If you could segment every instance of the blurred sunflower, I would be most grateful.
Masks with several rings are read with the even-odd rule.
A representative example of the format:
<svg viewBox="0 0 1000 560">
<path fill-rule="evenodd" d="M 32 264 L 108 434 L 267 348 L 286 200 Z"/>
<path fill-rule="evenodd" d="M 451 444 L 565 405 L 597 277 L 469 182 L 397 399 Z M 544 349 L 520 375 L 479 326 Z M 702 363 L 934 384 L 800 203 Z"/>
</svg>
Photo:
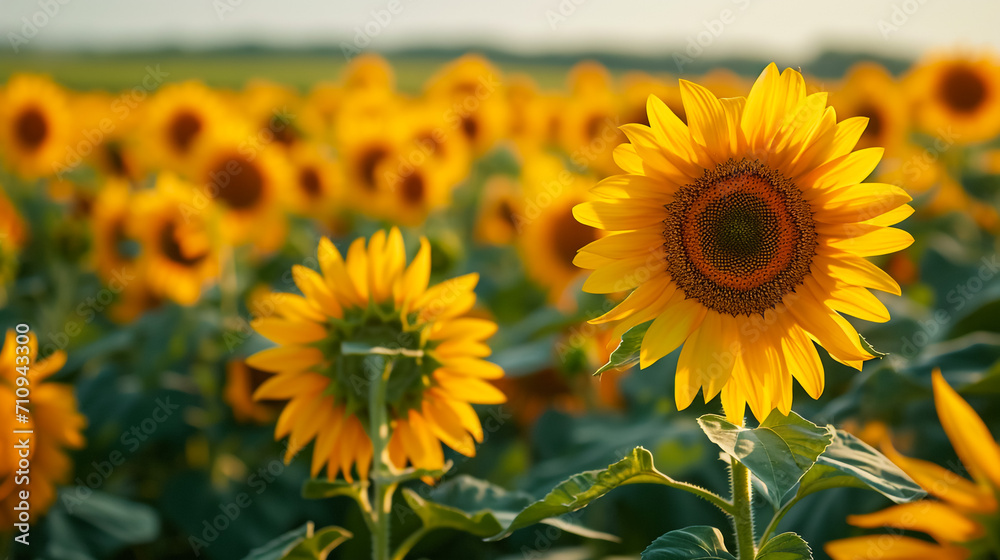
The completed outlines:
<svg viewBox="0 0 1000 560">
<path fill-rule="evenodd" d="M 523 211 L 522 207 L 523 203 L 519 187 L 514 180 L 506 176 L 497 175 L 488 179 L 482 189 L 475 229 L 475 239 L 482 243 L 496 245 L 506 245 L 513 242 L 519 231 L 519 224 Z"/>
<path fill-rule="evenodd" d="M 867 117 L 869 121 L 857 145 L 858 148 L 883 147 L 891 154 L 895 152 L 906 139 L 909 129 L 909 112 L 905 98 L 898 83 L 881 64 L 867 62 L 854 65 L 849 71 L 838 89 L 830 95 L 830 103 L 842 117 L 857 116 Z"/>
<path fill-rule="evenodd" d="M 441 104 L 430 102 L 423 102 L 408 106 L 404 113 L 406 132 L 406 138 L 399 150 L 402 157 L 400 164 L 404 172 L 408 166 L 429 166 L 432 173 L 451 189 L 455 187 L 468 176 L 472 162 L 471 148 L 468 140 L 462 132 L 447 125 L 446 118 L 449 109 Z"/>
<path fill-rule="evenodd" d="M 600 231 L 582 224 L 574 218 L 573 207 L 592 198 L 588 192 L 594 182 L 587 176 L 574 173 L 566 169 L 557 157 L 537 154 L 525 161 L 522 169 L 523 201 L 520 205 L 521 213 L 513 217 L 520 234 L 518 240 L 528 275 L 547 289 L 550 301 L 570 309 L 575 303 L 575 297 L 568 287 L 583 276 L 583 271 L 573 264 L 577 250 L 602 236 Z"/>
<path fill-rule="evenodd" d="M 266 137 L 273 137 L 273 141 L 284 146 L 290 146 L 302 137 L 296 117 L 299 112 L 301 101 L 297 93 L 290 87 L 264 80 L 257 79 L 248 83 L 240 93 L 236 102 L 248 120 Z"/>
<path fill-rule="evenodd" d="M 461 132 L 467 139 L 475 154 L 480 155 L 492 148 L 507 132 L 509 115 L 505 92 L 500 71 L 483 57 L 475 55 L 465 55 L 446 66 L 428 82 L 425 96 L 437 103 L 444 103 L 448 108 L 445 114 L 445 120 L 449 128 Z"/>
<path fill-rule="evenodd" d="M 291 188 L 289 198 L 293 209 L 300 214 L 320 219 L 328 218 L 336 209 L 342 195 L 341 172 L 338 163 L 323 145 L 311 142 L 299 142 L 289 148 L 288 155 L 295 188 Z"/>
<path fill-rule="evenodd" d="M 728 418 L 742 423 L 746 404 L 761 421 L 774 409 L 790 412 L 793 376 L 815 399 L 825 387 L 823 369 L 813 341 L 820 343 L 836 360 L 857 369 L 872 356 L 862 345 L 856 330 L 839 312 L 878 322 L 889 320 L 888 310 L 867 288 L 900 294 L 897 282 L 862 257 L 894 252 L 913 243 L 909 233 L 889 227 L 911 215 L 908 194 L 892 185 L 862 183 L 880 160 L 882 149 L 852 151 L 868 120 L 860 116 L 837 123 L 834 110 L 826 106 L 827 93 L 806 94 L 803 77 L 791 68 L 780 74 L 773 63 L 764 70 L 746 98 L 719 99 L 703 87 L 683 80 L 680 88 L 689 120 L 686 127 L 660 99 L 649 97 L 650 127 L 632 123 L 621 127 L 631 142 L 615 149 L 616 160 L 627 173 L 607 178 L 591 191 L 602 200 L 581 203 L 573 211 L 579 222 L 614 233 L 582 248 L 574 263 L 593 271 L 582 288 L 591 293 L 610 293 L 633 290 L 625 300 L 593 323 L 615 322 L 613 341 L 630 328 L 652 320 L 640 346 L 640 366 L 644 368 L 683 345 L 675 377 L 677 408 L 686 408 L 702 388 L 706 401 L 720 393 Z"/>
<path fill-rule="evenodd" d="M 386 189 L 384 177 L 378 173 L 380 169 L 397 169 L 401 166 L 400 149 L 406 139 L 407 131 L 400 118 L 398 105 L 382 106 L 377 110 L 366 110 L 368 97 L 359 99 L 353 97 L 345 101 L 349 117 L 340 119 L 337 125 L 337 147 L 344 178 L 345 199 L 352 207 L 369 216 L 383 216 L 391 202 L 391 193 Z M 349 108 L 357 107 L 357 111 Z"/>
<path fill-rule="evenodd" d="M 888 445 L 885 452 L 897 465 L 938 500 L 925 500 L 892 506 L 876 513 L 848 516 L 848 523 L 863 528 L 887 527 L 925 533 L 937 542 L 932 542 L 898 534 L 890 536 L 879 534 L 837 540 L 825 544 L 825 551 L 835 560 L 955 560 L 996 558 L 1000 551 L 996 530 L 1000 525 L 998 514 L 997 493 L 1000 488 L 1000 448 L 975 410 L 945 381 L 938 368 L 933 374 L 934 398 L 940 421 L 960 460 L 973 477 L 972 481 L 931 462 L 902 456 Z"/>
<path fill-rule="evenodd" d="M 539 91 L 534 81 L 528 75 L 514 75 L 509 78 L 506 90 L 509 118 L 507 136 L 522 153 L 530 153 L 556 141 L 554 133 L 559 128 L 553 124 L 557 105 L 555 103 L 552 95 L 546 95 Z"/>
<path fill-rule="evenodd" d="M 615 173 L 616 167 L 613 158 L 613 149 L 620 143 L 626 140 L 619 130 L 624 108 L 619 97 L 608 84 L 602 87 L 597 79 L 591 79 L 586 87 L 577 86 L 578 93 L 574 93 L 562 108 L 559 120 L 559 143 L 576 167 L 593 169 L 605 175 Z"/>
<path fill-rule="evenodd" d="M 33 430 L 29 460 L 31 473 L 27 488 L 15 484 L 20 456 L 12 451 L 20 436 L 8 430 L 0 431 L 0 444 L 6 450 L 0 462 L 0 524 L 9 529 L 17 521 L 14 508 L 19 501 L 19 492 L 26 489 L 30 492 L 32 517 L 45 513 L 56 499 L 56 486 L 67 481 L 72 472 L 72 463 L 65 450 L 82 448 L 85 442 L 82 432 L 86 425 L 86 418 L 78 412 L 77 402 L 71 385 L 49 382 L 48 378 L 60 370 L 66 362 L 66 354 L 59 350 L 46 358 L 37 361 L 37 340 L 33 333 L 29 334 L 28 354 L 16 352 L 16 332 L 9 328 L 0 353 L 0 406 L 12 413 L 15 409 L 19 358 L 28 357 L 28 377 L 31 389 L 28 424 L 17 424 L 18 429 Z"/>
<path fill-rule="evenodd" d="M 126 271 L 131 272 L 135 267 L 135 261 L 139 254 L 139 244 L 128 230 L 128 219 L 132 203 L 132 195 L 128 184 L 119 180 L 108 180 L 98 193 L 93 204 L 92 218 L 90 224 L 92 231 L 92 247 L 94 268 L 100 277 L 107 282 Z"/>
<path fill-rule="evenodd" d="M 227 127 L 231 112 L 216 92 L 199 82 L 190 81 L 164 86 L 142 106 L 142 126 L 138 133 L 140 152 L 148 159 L 149 166 L 185 174 L 191 173 L 198 153 L 202 150 L 205 139 L 213 137 Z"/>
<path fill-rule="evenodd" d="M 381 56 L 371 53 L 365 53 L 351 59 L 345 70 L 341 79 L 345 89 L 353 91 L 376 90 L 383 90 L 387 91 L 395 89 L 395 74 L 392 66 Z"/>
<path fill-rule="evenodd" d="M 283 206 L 287 201 L 284 195 L 290 191 L 292 175 L 287 158 L 277 143 L 254 143 L 247 139 L 254 137 L 248 129 L 235 123 L 229 125 L 226 132 L 210 139 L 198 155 L 196 176 L 197 195 L 192 196 L 189 203 L 197 209 L 214 200 L 222 212 L 221 227 L 222 237 L 226 242 L 238 245 L 249 243 L 261 252 L 274 251 L 284 243 L 287 229 Z"/>
<path fill-rule="evenodd" d="M 192 305 L 198 301 L 203 287 L 217 278 L 219 273 L 218 246 L 210 226 L 208 209 L 196 209 L 192 203 L 196 191 L 191 185 L 168 173 L 161 173 L 157 179 L 155 189 L 141 192 L 134 196 L 129 212 L 129 231 L 140 243 L 142 247 L 139 263 L 152 293 L 184 305 Z"/>
<path fill-rule="evenodd" d="M 343 90 L 339 84 L 328 82 L 317 82 L 307 93 L 301 105 L 301 116 L 297 121 L 307 137 L 315 141 L 328 142 L 332 141 L 334 124 L 343 95 Z"/>
<path fill-rule="evenodd" d="M 86 158 L 101 175 L 109 179 L 125 180 L 136 182 L 142 178 L 146 171 L 141 157 L 136 149 L 135 132 L 141 122 L 140 111 L 121 112 L 121 102 L 106 92 L 89 92 L 71 97 L 70 104 L 80 136 L 87 142 L 85 152 L 90 154 Z M 67 165 L 76 163 L 68 160 Z"/>
<path fill-rule="evenodd" d="M 377 168 L 381 190 L 388 193 L 390 197 L 386 206 L 384 216 L 392 221 L 403 225 L 416 226 L 422 224 L 428 215 L 433 211 L 447 206 L 451 200 L 451 185 L 447 183 L 442 169 L 428 162 L 421 165 L 412 165 L 400 167 L 398 162 L 386 159 Z"/>
<path fill-rule="evenodd" d="M 67 95 L 62 88 L 46 77 L 20 74 L 12 77 L 7 83 L 0 98 L 0 147 L 5 155 L 4 160 L 18 174 L 26 178 L 34 178 L 52 175 L 72 166 L 69 162 L 70 145 L 75 138 L 72 115 Z"/>
<path fill-rule="evenodd" d="M 477 274 L 465 275 L 428 288 L 431 262 L 430 245 L 425 238 L 411 264 L 407 268 L 403 239 L 398 229 L 374 233 L 366 249 L 364 238 L 353 241 L 345 259 L 328 239 L 322 239 L 317 250 L 322 274 L 301 266 L 293 267 L 293 277 L 303 296 L 285 294 L 275 316 L 258 319 L 253 328 L 280 345 L 247 358 L 248 366 L 277 373 L 258 388 L 255 399 L 288 400 L 277 422 L 275 438 L 290 437 L 286 461 L 315 439 L 310 471 L 314 477 L 325 467 L 331 480 L 341 471 L 347 480 L 353 480 L 352 466 L 361 478 L 368 478 L 373 452 L 368 430 L 369 402 L 365 356 L 344 353 L 344 344 L 407 349 L 407 355 L 396 358 L 388 383 L 388 407 L 392 433 L 388 446 L 389 459 L 398 469 L 410 464 L 418 468 L 439 469 L 445 464 L 441 443 L 467 456 L 475 455 L 474 441 L 482 441 L 484 431 L 470 403 L 491 404 L 505 402 L 504 394 L 486 381 L 503 376 L 501 368 L 483 360 L 491 351 L 483 341 L 497 331 L 495 322 L 465 316 L 474 306 Z"/>
<path fill-rule="evenodd" d="M 976 56 L 933 56 L 917 64 L 907 77 L 904 85 L 907 92 L 911 94 L 917 121 L 921 129 L 928 134 L 945 137 L 961 144 L 968 144 L 993 139 L 1000 131 L 1000 62 L 992 54 L 984 53 Z"/>
<path fill-rule="evenodd" d="M 246 423 L 267 424 L 273 421 L 277 416 L 283 403 L 279 401 L 254 401 L 253 395 L 263 382 L 272 376 L 271 372 L 266 372 L 247 365 L 244 360 L 235 359 L 228 362 L 226 368 L 226 381 L 222 399 L 230 406 L 237 421 Z"/>
</svg>

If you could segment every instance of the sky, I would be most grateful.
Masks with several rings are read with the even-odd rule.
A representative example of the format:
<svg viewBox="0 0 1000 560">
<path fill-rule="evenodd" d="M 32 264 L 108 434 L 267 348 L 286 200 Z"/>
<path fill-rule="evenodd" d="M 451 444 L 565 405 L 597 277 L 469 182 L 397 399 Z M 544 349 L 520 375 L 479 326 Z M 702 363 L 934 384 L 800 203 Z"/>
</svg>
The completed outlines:
<svg viewBox="0 0 1000 560">
<path fill-rule="evenodd" d="M 645 54 L 730 56 L 735 55 L 765 57 L 790 63 L 807 60 L 826 47 L 913 58 L 930 49 L 991 47 L 1000 51 L 1000 35 L 995 31 L 1000 18 L 1000 0 L 836 0 L 490 0 L 0 0 L 0 52 L 36 50 L 139 50 L 165 46 L 191 48 L 247 44 L 287 46 L 346 45 L 376 51 L 425 46 L 487 46 L 519 53 L 601 51 Z"/>
</svg>

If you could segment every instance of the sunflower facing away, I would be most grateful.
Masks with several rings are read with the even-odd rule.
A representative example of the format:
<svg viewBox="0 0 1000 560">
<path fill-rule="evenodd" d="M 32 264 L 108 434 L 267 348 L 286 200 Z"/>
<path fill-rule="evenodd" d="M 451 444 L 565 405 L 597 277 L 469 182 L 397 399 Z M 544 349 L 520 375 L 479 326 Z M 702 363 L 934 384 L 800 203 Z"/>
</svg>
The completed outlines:
<svg viewBox="0 0 1000 560">
<path fill-rule="evenodd" d="M 593 323 L 614 322 L 613 340 L 632 327 L 652 320 L 639 351 L 643 369 L 682 345 L 675 381 L 677 406 L 687 408 L 701 388 L 706 401 L 720 393 L 729 420 L 742 423 L 746 404 L 760 421 L 773 409 L 790 412 L 794 377 L 814 399 L 823 392 L 824 374 L 814 341 L 825 347 L 834 359 L 857 369 L 872 356 L 862 345 L 857 332 L 839 313 L 881 322 L 890 318 L 885 307 L 867 288 L 900 294 L 898 284 L 863 257 L 894 252 L 913 243 L 910 234 L 890 227 L 912 214 L 908 194 L 894 185 L 862 183 L 883 155 L 880 148 L 852 151 L 868 122 L 863 116 L 838 122 L 824 92 L 807 95 L 803 76 L 789 68 L 780 74 L 773 63 L 762 72 L 747 97 L 720 99 L 698 84 L 680 81 L 687 126 L 658 98 L 651 96 L 647 105 L 651 127 L 630 123 L 621 128 L 631 142 L 615 149 L 615 160 L 626 173 L 606 178 L 591 191 L 600 199 L 575 206 L 574 213 L 579 222 L 613 233 L 581 248 L 574 263 L 593 270 L 582 289 L 598 294 L 633 290 L 625 300 Z"/>
<path fill-rule="evenodd" d="M 302 266 L 293 267 L 293 279 L 303 295 L 284 294 L 276 316 L 258 319 L 255 330 L 280 345 L 248 357 L 247 366 L 278 374 L 266 380 L 255 393 L 254 399 L 288 400 L 277 421 L 275 438 L 289 437 L 286 461 L 314 440 L 311 471 L 314 478 L 325 467 L 331 480 L 341 471 L 345 479 L 353 481 L 352 466 L 360 478 L 368 478 L 373 450 L 369 435 L 368 380 L 364 355 L 344 354 L 343 345 L 355 344 L 406 349 L 409 354 L 396 358 L 388 383 L 388 408 L 392 432 L 387 450 L 394 467 L 403 468 L 409 463 L 418 468 L 439 469 L 444 465 L 442 443 L 467 456 L 475 455 L 474 441 L 482 441 L 483 433 L 477 414 L 469 403 L 494 404 L 506 401 L 503 394 L 487 381 L 504 375 L 499 367 L 482 359 L 491 353 L 484 341 L 498 329 L 494 322 L 465 316 L 474 306 L 478 274 L 469 274 L 429 287 L 431 246 L 425 238 L 411 264 L 407 267 L 402 234 L 396 229 L 374 233 L 366 248 L 364 239 L 356 239 L 344 258 L 328 239 L 321 240 L 317 254 L 322 274 Z"/>
<path fill-rule="evenodd" d="M 849 516 L 848 523 L 863 528 L 886 527 L 925 533 L 933 538 L 934 542 L 897 534 L 877 534 L 832 541 L 825 546 L 826 552 L 835 560 L 958 560 L 982 558 L 996 558 L 1000 548 L 997 538 L 1000 519 L 997 515 L 997 493 L 1000 488 L 1000 448 L 985 424 L 975 411 L 944 379 L 938 369 L 933 374 L 934 398 L 940 421 L 959 458 L 972 477 L 972 481 L 933 463 L 903 456 L 889 446 L 886 450 L 888 456 L 903 470 L 939 500 L 925 500 L 893 506 L 875 513 Z"/>
<path fill-rule="evenodd" d="M 72 463 L 65 450 L 82 448 L 85 442 L 82 432 L 86 424 L 86 418 L 78 412 L 76 399 L 71 385 L 49 382 L 48 378 L 60 370 L 66 361 L 66 354 L 59 350 L 45 359 L 37 359 L 37 340 L 33 333 L 29 335 L 28 354 L 17 353 L 16 332 L 10 328 L 0 350 L 0 406 L 12 413 L 15 409 L 18 356 L 28 356 L 31 395 L 29 407 L 29 423 L 14 425 L 19 429 L 34 430 L 30 460 L 30 481 L 27 488 L 18 485 L 15 474 L 18 469 L 19 454 L 8 451 L 14 449 L 18 436 L 9 429 L 0 430 L 0 444 L 5 450 L 0 461 L 0 522 L 4 528 L 10 528 L 17 521 L 14 508 L 19 500 L 19 492 L 26 489 L 30 492 L 32 517 L 49 509 L 56 498 L 56 485 L 67 481 L 72 471 Z"/>
</svg>

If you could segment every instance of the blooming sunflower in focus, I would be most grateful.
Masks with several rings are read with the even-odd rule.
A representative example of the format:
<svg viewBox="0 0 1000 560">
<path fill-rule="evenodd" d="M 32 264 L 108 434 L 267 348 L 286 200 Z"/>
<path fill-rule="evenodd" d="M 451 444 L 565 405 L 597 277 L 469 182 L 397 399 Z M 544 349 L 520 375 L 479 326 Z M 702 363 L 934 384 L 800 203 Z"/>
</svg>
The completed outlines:
<svg viewBox="0 0 1000 560">
<path fill-rule="evenodd" d="M 203 287 L 219 276 L 218 243 L 210 227 L 207 208 L 199 211 L 190 204 L 195 191 L 191 185 L 169 174 L 160 174 L 154 190 L 144 191 L 134 196 L 130 216 L 130 231 L 142 246 L 140 265 L 152 293 L 184 305 L 192 305 L 198 301 Z"/>
<path fill-rule="evenodd" d="M 406 349 L 406 354 L 396 358 L 388 382 L 388 412 L 392 431 L 387 450 L 393 466 L 441 469 L 444 463 L 442 443 L 467 457 L 475 454 L 474 442 L 482 441 L 483 430 L 471 403 L 492 404 L 504 402 L 505 395 L 487 381 L 503 376 L 501 368 L 482 359 L 491 353 L 484 341 L 498 329 L 492 321 L 466 316 L 475 303 L 476 274 L 469 274 L 429 287 L 431 252 L 426 238 L 408 267 L 400 230 L 394 228 L 388 233 L 379 230 L 365 246 L 365 239 L 354 240 L 345 258 L 326 237 L 320 242 L 318 252 L 321 274 L 299 265 L 293 268 L 293 277 L 303 296 L 284 294 L 275 315 L 257 320 L 255 330 L 280 345 L 248 357 L 248 366 L 277 374 L 265 381 L 255 393 L 255 399 L 288 400 L 277 421 L 275 438 L 289 437 L 286 461 L 313 440 L 311 470 L 313 478 L 325 467 L 331 480 L 341 471 L 345 479 L 367 478 L 371 466 L 373 449 L 370 437 L 368 384 L 364 356 L 343 352 L 346 344 Z"/>
<path fill-rule="evenodd" d="M 67 95 L 60 87 L 45 77 L 29 75 L 16 75 L 7 83 L 0 100 L 0 142 L 6 163 L 18 174 L 27 178 L 33 178 L 50 175 L 71 166 L 67 159 L 69 145 L 75 137 L 72 133 L 72 116 Z"/>
<path fill-rule="evenodd" d="M 18 469 L 18 454 L 11 452 L 19 436 L 8 429 L 0 431 L 0 444 L 6 450 L 0 460 L 0 524 L 9 529 L 17 521 L 14 508 L 19 500 L 19 492 L 26 489 L 30 492 L 32 517 L 48 510 L 56 498 L 56 484 L 66 482 L 72 471 L 72 464 L 65 450 L 82 448 L 85 442 L 82 432 L 86 425 L 86 418 L 78 412 L 77 403 L 72 387 L 66 384 L 47 382 L 48 378 L 61 369 L 66 359 L 65 353 L 58 351 L 45 359 L 37 360 L 37 340 L 33 333 L 29 335 L 28 354 L 16 353 L 16 332 L 12 329 L 7 331 L 5 340 L 0 351 L 0 407 L 13 413 L 17 398 L 15 394 L 18 362 L 18 356 L 28 356 L 29 370 L 28 377 L 31 389 L 28 424 L 16 424 L 18 429 L 34 430 L 30 460 L 30 481 L 26 488 L 17 484 L 15 473 Z"/>
<path fill-rule="evenodd" d="M 876 513 L 848 516 L 848 523 L 863 528 L 885 527 L 925 533 L 933 538 L 934 542 L 901 535 L 871 535 L 832 541 L 825 546 L 826 552 L 835 560 L 963 560 L 967 558 L 996 558 L 1000 551 L 995 532 L 999 526 L 997 493 L 1000 488 L 1000 448 L 977 413 L 945 380 L 938 369 L 933 374 L 934 399 L 940 421 L 959 458 L 972 476 L 971 481 L 934 463 L 902 456 L 889 446 L 885 452 L 897 465 L 938 500 L 925 500 L 892 506 Z"/>
<path fill-rule="evenodd" d="M 680 86 L 688 123 L 684 125 L 665 104 L 651 95 L 648 104 L 650 127 L 630 123 L 621 128 L 631 142 L 615 148 L 615 160 L 626 173 L 606 178 L 591 191 L 600 199 L 575 206 L 574 213 L 579 222 L 613 233 L 582 248 L 574 261 L 580 267 L 593 270 L 582 289 L 598 294 L 632 290 L 625 300 L 593 323 L 614 322 L 613 340 L 632 327 L 652 320 L 640 347 L 640 365 L 643 369 L 682 345 L 675 381 L 677 406 L 685 409 L 702 389 L 706 401 L 720 393 L 729 420 L 741 423 L 747 403 L 760 421 L 772 410 L 791 411 L 793 377 L 815 398 L 824 390 L 824 374 L 814 341 L 825 347 L 834 359 L 857 369 L 872 356 L 862 345 L 856 330 L 840 313 L 880 322 L 890 318 L 884 305 L 867 290 L 871 288 L 899 294 L 898 284 L 863 257 L 894 252 L 913 243 L 910 234 L 890 226 L 910 216 L 909 195 L 894 185 L 863 183 L 883 155 L 880 147 L 853 151 L 868 121 L 861 116 L 838 122 L 824 92 L 808 95 L 800 73 L 770 65 L 762 72 L 747 97 L 719 99 L 704 87 L 683 80 Z"/>
<path fill-rule="evenodd" d="M 905 88 L 912 96 L 917 122 L 921 129 L 928 134 L 950 138 L 959 143 L 966 144 L 993 139 L 1000 131 L 1000 61 L 990 53 L 976 56 L 933 57 L 918 64 L 906 78 Z"/>
</svg>

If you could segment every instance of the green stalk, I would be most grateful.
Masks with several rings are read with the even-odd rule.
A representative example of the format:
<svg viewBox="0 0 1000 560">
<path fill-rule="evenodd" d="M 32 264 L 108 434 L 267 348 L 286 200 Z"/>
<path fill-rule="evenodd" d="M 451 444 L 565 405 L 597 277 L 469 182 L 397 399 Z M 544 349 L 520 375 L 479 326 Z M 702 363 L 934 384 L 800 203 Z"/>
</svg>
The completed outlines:
<svg viewBox="0 0 1000 560">
<path fill-rule="evenodd" d="M 392 475 L 390 471 L 386 454 L 389 437 L 389 426 L 386 405 L 386 392 L 394 361 L 387 358 L 381 375 L 372 380 L 372 385 L 369 392 L 369 418 L 373 450 L 373 475 L 375 502 L 372 508 L 372 560 L 390 560 L 391 551 L 390 540 L 390 532 L 392 497 L 399 483 L 390 480 Z"/>
<path fill-rule="evenodd" d="M 736 536 L 738 556 L 738 560 L 753 560 L 756 555 L 753 512 L 752 507 L 752 490 L 748 468 L 734 458 L 731 458 L 731 475 L 733 510 L 732 514 Z"/>
</svg>

